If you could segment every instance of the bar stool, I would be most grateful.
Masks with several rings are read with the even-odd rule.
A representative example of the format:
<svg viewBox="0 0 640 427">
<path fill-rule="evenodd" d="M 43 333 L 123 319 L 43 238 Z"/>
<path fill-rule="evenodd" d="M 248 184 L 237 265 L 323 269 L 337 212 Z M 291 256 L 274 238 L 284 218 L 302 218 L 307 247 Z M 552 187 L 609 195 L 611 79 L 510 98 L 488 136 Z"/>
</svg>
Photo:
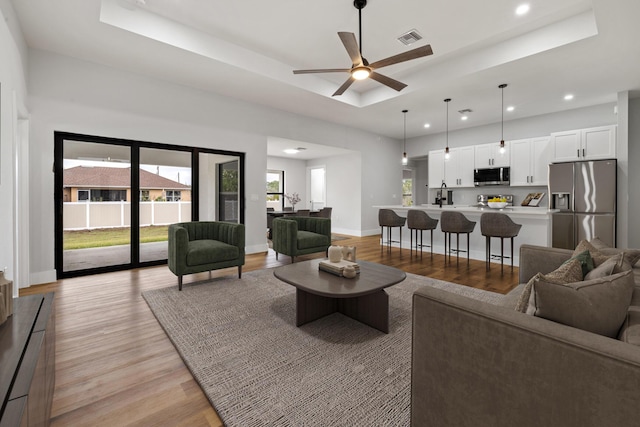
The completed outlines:
<svg viewBox="0 0 640 427">
<path fill-rule="evenodd" d="M 420 254 L 422 258 L 423 236 L 423 230 L 430 230 L 431 234 L 431 240 L 430 245 L 431 251 L 431 255 L 433 255 L 433 230 L 436 228 L 439 221 L 429 216 L 422 210 L 409 210 L 407 214 L 407 225 L 410 230 L 411 236 L 410 253 L 412 256 L 413 242 L 413 235 L 415 230 L 416 240 L 416 249 L 420 246 Z M 420 233 L 420 242 L 418 245 L 418 230 Z"/>
<path fill-rule="evenodd" d="M 381 245 L 385 244 L 383 240 L 384 231 L 384 227 L 387 227 L 387 251 L 390 252 L 391 246 L 391 231 L 393 227 L 400 227 L 400 248 L 402 247 L 401 240 L 401 236 L 402 228 L 406 222 L 406 218 L 398 215 L 391 209 L 379 209 L 379 224 L 381 227 Z"/>
<path fill-rule="evenodd" d="M 482 235 L 486 237 L 486 270 L 490 271 L 490 265 L 491 257 L 499 257 L 496 255 L 491 255 L 490 243 L 491 237 L 496 237 L 500 238 L 501 244 L 501 251 L 500 255 L 501 263 L 501 271 L 503 274 L 504 246 L 504 238 L 510 238 L 511 242 L 511 270 L 513 270 L 513 247 L 514 237 L 517 236 L 522 225 L 514 223 L 512 219 L 508 215 L 501 213 L 483 213 L 480 218 Z"/>
<path fill-rule="evenodd" d="M 460 234 L 467 234 L 467 265 L 469 265 L 469 238 L 475 227 L 476 222 L 472 221 L 465 217 L 462 213 L 453 211 L 442 211 L 440 222 L 441 224 L 441 230 L 445 233 L 444 237 L 445 243 L 445 265 L 447 256 L 448 254 L 450 262 L 451 242 L 451 234 L 456 234 L 456 243 L 457 265 L 459 265 L 459 238 Z"/>
</svg>

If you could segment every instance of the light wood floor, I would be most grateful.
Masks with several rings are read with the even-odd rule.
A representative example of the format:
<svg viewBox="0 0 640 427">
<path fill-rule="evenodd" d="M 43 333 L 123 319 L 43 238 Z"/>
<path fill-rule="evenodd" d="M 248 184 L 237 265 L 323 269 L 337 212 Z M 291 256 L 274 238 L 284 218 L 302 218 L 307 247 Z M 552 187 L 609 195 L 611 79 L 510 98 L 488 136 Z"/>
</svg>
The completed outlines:
<svg viewBox="0 0 640 427">
<path fill-rule="evenodd" d="M 51 426 L 222 426 L 221 422 L 141 296 L 141 291 L 177 285 L 176 277 L 164 266 L 63 280 L 22 290 L 21 295 L 56 291 L 56 383 Z M 486 272 L 484 262 L 471 260 L 469 268 L 464 257 L 460 259 L 460 266 L 456 267 L 455 256 L 446 267 L 443 255 L 424 253 L 422 258 L 394 247 L 389 254 L 380 248 L 378 236 L 340 240 L 335 244 L 356 246 L 358 258 L 397 267 L 408 272 L 502 293 L 506 293 L 517 284 L 518 268 L 511 272 L 508 265 L 501 276 L 499 265 Z M 244 272 L 288 264 L 291 258 L 282 255 L 276 261 L 274 251 L 247 256 Z M 208 278 L 208 272 L 185 277 L 185 284 Z M 213 272 L 214 277 L 237 274 L 235 268 Z M 299 257 L 300 260 L 323 256 L 318 255 Z"/>
</svg>

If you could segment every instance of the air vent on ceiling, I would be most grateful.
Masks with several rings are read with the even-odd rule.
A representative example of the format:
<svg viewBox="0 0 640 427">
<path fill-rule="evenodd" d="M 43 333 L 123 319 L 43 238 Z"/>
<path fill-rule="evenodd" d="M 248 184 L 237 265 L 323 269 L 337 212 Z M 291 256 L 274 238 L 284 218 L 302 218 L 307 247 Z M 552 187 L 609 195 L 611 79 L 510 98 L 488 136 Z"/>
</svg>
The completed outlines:
<svg viewBox="0 0 640 427">
<path fill-rule="evenodd" d="M 412 29 L 398 37 L 398 41 L 399 41 L 405 45 L 409 45 L 423 38 L 418 32 L 416 29 Z"/>
<path fill-rule="evenodd" d="M 470 113 L 473 111 L 470 109 L 461 109 L 463 110 L 459 110 L 457 111 L 461 114 L 465 114 Z"/>
</svg>

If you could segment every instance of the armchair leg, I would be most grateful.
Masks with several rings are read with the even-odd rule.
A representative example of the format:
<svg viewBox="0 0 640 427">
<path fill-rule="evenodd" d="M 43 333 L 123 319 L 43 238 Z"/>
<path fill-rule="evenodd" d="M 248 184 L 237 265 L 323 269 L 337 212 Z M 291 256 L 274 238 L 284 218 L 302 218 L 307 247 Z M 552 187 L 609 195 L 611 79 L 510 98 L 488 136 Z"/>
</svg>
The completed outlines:
<svg viewBox="0 0 640 427">
<path fill-rule="evenodd" d="M 238 277 L 241 278 L 242 272 L 242 266 L 238 266 Z"/>
<path fill-rule="evenodd" d="M 276 260 L 278 260 L 278 252 L 274 253 L 276 254 Z"/>
<path fill-rule="evenodd" d="M 182 275 L 181 275 L 177 277 L 179 278 L 178 279 L 179 291 L 183 290 L 182 289 L 182 283 L 183 283 L 182 279 Z"/>
</svg>

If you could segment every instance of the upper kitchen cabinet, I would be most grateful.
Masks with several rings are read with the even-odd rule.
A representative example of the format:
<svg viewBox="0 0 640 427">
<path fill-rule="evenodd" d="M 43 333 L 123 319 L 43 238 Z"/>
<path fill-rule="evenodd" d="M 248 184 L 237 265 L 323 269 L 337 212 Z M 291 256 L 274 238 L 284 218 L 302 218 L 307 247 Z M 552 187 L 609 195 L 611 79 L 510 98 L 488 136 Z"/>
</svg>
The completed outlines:
<svg viewBox="0 0 640 427">
<path fill-rule="evenodd" d="M 606 126 L 553 133 L 551 135 L 551 139 L 552 161 L 557 162 L 583 160 L 610 159 L 616 157 L 616 125 Z"/>
<path fill-rule="evenodd" d="M 546 186 L 548 182 L 548 165 L 550 161 L 549 150 L 550 137 L 541 137 L 537 138 L 510 141 L 511 168 L 510 171 L 510 186 Z"/>
<path fill-rule="evenodd" d="M 429 188 L 439 188 L 444 181 L 445 177 L 445 167 L 444 150 L 437 150 L 433 151 L 429 151 L 428 158 L 428 184 Z"/>
<path fill-rule="evenodd" d="M 449 159 L 445 159 L 444 163 L 445 177 L 445 182 L 448 187 L 474 187 L 474 167 L 475 151 L 473 146 L 469 146 L 467 147 L 451 148 Z"/>
<path fill-rule="evenodd" d="M 484 144 L 475 146 L 475 169 L 498 167 L 506 167 L 510 166 L 509 142 L 505 142 L 505 148 L 504 153 L 500 153 L 499 143 Z"/>
</svg>

